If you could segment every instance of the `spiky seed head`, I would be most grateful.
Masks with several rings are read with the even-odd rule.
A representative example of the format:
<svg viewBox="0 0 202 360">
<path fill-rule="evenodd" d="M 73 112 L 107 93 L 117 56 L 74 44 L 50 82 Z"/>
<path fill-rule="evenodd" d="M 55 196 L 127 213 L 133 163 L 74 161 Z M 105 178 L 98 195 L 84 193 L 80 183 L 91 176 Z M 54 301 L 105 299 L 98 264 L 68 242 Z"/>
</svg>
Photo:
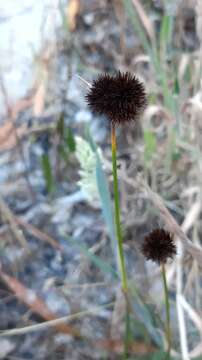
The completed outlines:
<svg viewBox="0 0 202 360">
<path fill-rule="evenodd" d="M 122 73 L 119 71 L 113 75 L 107 74 L 103 74 L 99 75 L 97 79 L 93 81 L 91 86 L 86 96 L 86 100 L 92 112 L 100 115 L 104 115 L 111 123 L 116 124 L 123 124 L 128 123 L 132 121 L 136 121 L 139 116 L 146 107 L 147 103 L 145 88 L 142 82 L 134 75 L 128 72 Z"/>
<path fill-rule="evenodd" d="M 159 228 L 155 229 L 147 235 L 144 239 L 141 250 L 143 254 L 147 260 L 151 260 L 159 264 L 165 264 L 168 259 L 169 258 L 173 258 L 176 254 L 176 246 L 173 240 L 173 235 L 169 232 L 163 229 Z"/>
</svg>

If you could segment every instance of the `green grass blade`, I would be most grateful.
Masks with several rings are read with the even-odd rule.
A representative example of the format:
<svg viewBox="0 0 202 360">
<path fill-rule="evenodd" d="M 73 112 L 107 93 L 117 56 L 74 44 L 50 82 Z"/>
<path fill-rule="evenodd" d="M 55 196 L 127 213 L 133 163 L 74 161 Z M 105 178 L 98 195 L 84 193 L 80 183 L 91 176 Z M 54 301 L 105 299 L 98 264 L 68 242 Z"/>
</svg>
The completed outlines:
<svg viewBox="0 0 202 360">
<path fill-rule="evenodd" d="M 152 160 L 153 154 L 156 152 L 157 148 L 157 144 L 156 137 L 152 132 L 148 130 L 144 130 L 144 161 L 146 166 L 148 166 L 149 165 L 151 160 Z"/>
<path fill-rule="evenodd" d="M 85 244 L 78 243 L 76 240 L 69 237 L 66 237 L 66 240 L 70 243 L 75 247 L 77 247 L 79 251 L 85 255 L 90 261 L 104 273 L 107 273 L 108 275 L 110 272 L 115 279 L 118 278 L 117 272 L 105 261 L 103 260 L 99 257 L 91 252 Z"/>
<path fill-rule="evenodd" d="M 76 144 L 75 142 L 73 133 L 70 127 L 69 127 L 65 129 L 65 137 L 66 143 L 68 147 L 70 152 L 74 152 L 76 149 Z"/>
<path fill-rule="evenodd" d="M 111 242 L 111 246 L 115 259 L 117 259 L 117 245 L 116 238 L 115 234 L 116 234 L 115 230 L 114 219 L 112 204 L 111 195 L 110 193 L 108 181 L 105 173 L 103 169 L 99 155 L 97 150 L 97 146 L 92 137 L 90 133 L 89 129 L 86 129 L 86 136 L 93 150 L 95 151 L 96 155 L 96 175 L 97 185 L 99 193 L 101 204 L 103 216 L 106 225 L 109 233 L 109 235 Z"/>
<path fill-rule="evenodd" d="M 41 164 L 43 172 L 44 177 L 46 182 L 46 185 L 48 193 L 50 193 L 54 191 L 55 189 L 54 178 L 53 180 L 52 170 L 50 162 L 48 155 L 49 154 L 43 154 L 41 158 Z"/>
<path fill-rule="evenodd" d="M 57 132 L 62 140 L 64 136 L 65 123 L 64 120 L 64 116 L 63 112 L 60 116 L 58 121 L 57 122 L 57 127 L 56 125 Z"/>
<path fill-rule="evenodd" d="M 161 50 L 163 50 L 165 57 L 167 51 L 170 46 L 172 37 L 173 23 L 173 16 L 167 15 L 165 14 L 163 17 L 161 25 L 160 34 L 160 46 Z"/>
<path fill-rule="evenodd" d="M 115 250 L 116 246 L 116 242 L 114 224 L 113 212 L 112 208 L 111 199 L 108 183 L 99 158 L 99 156 L 97 153 L 96 172 L 97 184 L 101 202 L 103 215 L 106 224 L 109 232 L 110 238 L 112 241 L 112 245 L 113 251 Z"/>
</svg>

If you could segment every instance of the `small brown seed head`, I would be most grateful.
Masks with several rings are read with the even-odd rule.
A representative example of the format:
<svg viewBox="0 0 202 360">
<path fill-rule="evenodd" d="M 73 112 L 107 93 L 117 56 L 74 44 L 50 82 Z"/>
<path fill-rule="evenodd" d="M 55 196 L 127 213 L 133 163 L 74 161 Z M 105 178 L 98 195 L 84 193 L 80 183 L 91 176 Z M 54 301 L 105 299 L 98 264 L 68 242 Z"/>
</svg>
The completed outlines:
<svg viewBox="0 0 202 360">
<path fill-rule="evenodd" d="M 147 105 L 147 102 L 145 88 L 142 82 L 134 75 L 128 72 L 122 73 L 119 70 L 115 75 L 103 74 L 99 75 L 97 79 L 93 81 L 92 85 L 89 90 L 86 96 L 86 100 L 92 112 L 100 115 L 104 115 L 108 120 L 114 124 L 123 124 L 128 123 L 132 121 L 136 121 L 139 116 Z"/>
<path fill-rule="evenodd" d="M 141 249 L 143 254 L 147 260 L 151 260 L 159 264 L 165 264 L 168 259 L 169 258 L 173 258 L 176 254 L 176 246 L 173 240 L 173 235 L 169 232 L 163 229 L 159 228 L 158 228 L 156 229 L 155 229 L 147 235 L 144 239 L 144 241 Z"/>
</svg>

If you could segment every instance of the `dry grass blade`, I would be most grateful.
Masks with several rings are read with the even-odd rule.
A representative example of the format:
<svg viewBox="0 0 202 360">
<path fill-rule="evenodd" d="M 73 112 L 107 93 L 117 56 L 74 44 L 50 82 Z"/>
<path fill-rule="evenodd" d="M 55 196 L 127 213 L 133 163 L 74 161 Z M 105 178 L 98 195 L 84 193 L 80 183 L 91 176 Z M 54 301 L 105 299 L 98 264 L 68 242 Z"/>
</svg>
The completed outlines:
<svg viewBox="0 0 202 360">
<path fill-rule="evenodd" d="M 155 39 L 155 34 L 153 25 L 151 21 L 145 11 L 140 1 L 138 0 L 132 0 L 132 1 L 140 19 L 147 33 L 147 34 L 151 41 L 154 41 Z"/>
<path fill-rule="evenodd" d="M 13 125 L 12 123 L 7 121 L 5 124 L 0 127 L 0 151 L 3 151 L 10 150 L 16 146 L 17 144 L 17 140 L 14 132 Z M 20 138 L 25 134 L 27 130 L 27 126 L 25 125 L 20 125 L 22 126 L 15 130 L 17 131 L 18 137 Z"/>
<path fill-rule="evenodd" d="M 42 115 L 44 109 L 45 101 L 46 90 L 47 78 L 47 74 L 44 78 L 43 82 L 40 84 L 39 85 L 34 96 L 33 103 L 33 115 L 36 117 L 38 117 Z"/>
<path fill-rule="evenodd" d="M 80 0 L 70 0 L 68 3 L 67 9 L 66 11 L 67 15 L 68 27 L 70 31 L 74 31 L 76 28 L 76 20 L 78 15 L 80 11 Z"/>
<path fill-rule="evenodd" d="M 183 292 L 183 277 L 184 275 L 183 270 L 184 248 L 182 241 L 177 241 L 177 251 L 176 262 L 172 265 L 176 267 L 176 305 L 179 331 L 181 352 L 183 360 L 189 360 L 190 358 L 188 348 L 188 344 L 186 324 L 184 310 L 181 305 L 180 298 Z M 192 227 L 194 222 L 198 216 L 200 211 L 200 206 L 198 206 L 198 203 L 195 203 L 187 214 L 181 227 L 185 233 Z"/>
<path fill-rule="evenodd" d="M 201 0 L 196 0 L 195 8 L 196 16 L 197 14 L 196 19 L 196 27 L 198 38 L 200 42 L 200 49 L 202 52 L 202 5 Z"/>
<path fill-rule="evenodd" d="M 24 165 L 26 170 L 25 173 L 25 177 L 29 191 L 33 201 L 35 199 L 35 195 L 33 191 L 32 186 L 30 182 L 29 177 L 27 166 L 25 159 L 22 143 L 17 130 L 15 120 L 19 112 L 27 107 L 27 102 L 30 103 L 30 99 L 26 100 L 22 100 L 22 104 L 20 100 L 19 104 L 20 106 L 14 106 L 16 107 L 11 106 L 7 91 L 4 85 L 4 81 L 0 75 L 0 86 L 4 100 L 7 111 L 8 117 L 7 121 L 10 122 L 13 131 L 12 132 L 12 136 L 13 134 L 12 140 L 17 147 L 18 149 L 19 154 Z M 31 102 L 32 104 L 32 100 L 31 98 Z"/>
<path fill-rule="evenodd" d="M 188 350 L 188 345 L 187 332 L 185 318 L 184 309 L 181 302 L 183 290 L 183 278 L 184 276 L 183 269 L 184 247 L 182 242 L 177 242 L 177 250 L 176 275 L 176 303 L 178 319 L 180 339 L 181 349 L 183 360 L 189 360 L 190 356 Z M 195 202 L 190 209 L 187 214 L 185 218 L 181 227 L 185 233 L 191 228 L 197 219 L 200 214 L 201 206 L 200 202 Z"/>
<path fill-rule="evenodd" d="M 126 20 L 125 15 L 123 1 L 121 0 L 112 0 L 113 4 L 115 13 L 120 25 L 120 48 L 123 55 L 125 51 L 125 34 L 124 29 Z"/>
<path fill-rule="evenodd" d="M 202 333 L 202 322 L 201 317 L 197 313 L 186 300 L 184 297 L 184 296 L 181 295 L 180 298 L 180 302 L 182 306 L 189 316 L 190 318 L 198 329 L 200 333 L 201 335 Z"/>
<path fill-rule="evenodd" d="M 84 79 L 84 78 L 77 74 L 78 75 L 76 75 L 79 80 L 81 80 L 81 82 L 87 86 L 89 89 L 91 87 L 91 83 L 90 83 Z"/>
<path fill-rule="evenodd" d="M 23 227 L 30 233 L 37 238 L 43 241 L 48 243 L 53 247 L 58 250 L 62 251 L 62 247 L 60 245 L 57 241 L 47 234 L 41 231 L 31 224 L 28 223 L 21 218 L 17 217 L 14 217 L 14 219 L 18 225 L 22 226 Z"/>
<path fill-rule="evenodd" d="M 27 288 L 15 278 L 11 276 L 0 270 L 0 277 L 8 287 L 14 293 L 18 299 L 29 307 L 33 312 L 38 314 L 43 318 L 49 321 L 53 321 L 53 326 L 60 332 L 72 335 L 73 336 L 79 337 L 81 336 L 79 331 L 74 329 L 66 324 L 64 324 L 64 320 L 57 322 L 57 316 L 51 311 L 49 309 L 43 300 L 38 297 L 33 290 Z M 21 329 L 15 329 L 11 330 L 10 334 L 15 335 L 19 334 Z M 2 333 L 3 336 L 6 332 L 8 336 L 10 330 Z M 20 332 L 23 333 L 27 333 L 26 329 L 25 332 Z M 38 329 L 41 327 L 38 325 Z"/>
<path fill-rule="evenodd" d="M 181 226 L 183 231 L 186 233 L 191 229 L 193 225 L 196 221 L 198 218 L 200 214 L 201 208 L 201 203 L 200 201 L 196 201 L 192 206 L 186 215 L 185 220 L 183 222 L 182 226 Z"/>
<path fill-rule="evenodd" d="M 7 220 L 10 226 L 12 232 L 15 238 L 17 239 L 21 246 L 28 250 L 28 245 L 26 240 L 24 236 L 22 231 L 20 230 L 19 229 L 15 221 L 14 215 L 13 214 L 7 205 L 4 201 L 1 195 L 0 196 L 0 212 L 1 212 L 3 217 Z"/>
<path fill-rule="evenodd" d="M 18 141 L 23 135 L 26 131 L 27 127 L 26 125 L 22 125 L 20 128 L 16 129 L 14 125 L 14 121 L 19 113 L 23 111 L 31 106 L 33 101 L 32 97 L 25 99 L 19 100 L 15 105 L 11 107 L 2 77 L 0 75 L 0 86 L 4 100 L 8 115 L 8 117 L 5 121 L 4 125 L 0 128 L 0 150 L 6 150 L 11 149 L 17 145 L 18 145 Z"/>
<path fill-rule="evenodd" d="M 176 303 L 178 322 L 179 332 L 180 338 L 180 342 L 182 357 L 183 360 L 188 360 L 190 359 L 188 349 L 188 345 L 187 332 L 185 319 L 184 310 L 181 305 L 180 298 L 183 291 L 183 263 L 184 251 L 184 247 L 182 242 L 178 241 L 177 245 L 176 270 Z"/>
<path fill-rule="evenodd" d="M 47 321 L 40 324 L 29 326 L 11 330 L 4 331 L 0 332 L 0 337 L 5 336 L 10 336 L 26 334 L 30 332 L 39 331 L 47 329 L 51 327 L 55 327 L 60 330 L 61 328 L 65 329 L 65 328 L 69 330 L 65 332 L 75 336 L 81 336 L 79 332 L 74 330 L 71 328 L 66 324 L 63 324 L 74 320 L 79 319 L 84 316 L 89 315 L 95 314 L 95 315 L 99 314 L 101 309 L 109 308 L 109 307 L 113 306 L 113 303 L 110 303 L 103 306 L 98 307 L 94 307 L 88 310 L 85 310 L 77 313 Z"/>
</svg>

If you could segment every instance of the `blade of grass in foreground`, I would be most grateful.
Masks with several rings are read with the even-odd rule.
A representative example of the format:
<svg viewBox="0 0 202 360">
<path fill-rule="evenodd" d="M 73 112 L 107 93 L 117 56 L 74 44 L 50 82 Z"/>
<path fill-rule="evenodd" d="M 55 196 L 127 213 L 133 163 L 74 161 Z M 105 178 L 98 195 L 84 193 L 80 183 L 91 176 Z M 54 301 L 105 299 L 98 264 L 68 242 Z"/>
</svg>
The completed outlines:
<svg viewBox="0 0 202 360">
<path fill-rule="evenodd" d="M 93 140 L 88 127 L 86 130 L 86 136 L 92 148 L 96 155 L 96 178 L 98 190 L 100 198 L 103 216 L 105 222 L 108 230 L 111 243 L 111 247 L 116 261 L 117 261 L 117 246 L 115 234 L 115 230 L 113 214 L 112 203 L 109 187 L 108 181 L 104 171 L 103 168 L 99 154 L 97 150 L 97 146 L 95 142 Z"/>
<path fill-rule="evenodd" d="M 112 210 L 110 193 L 109 188 L 107 181 L 106 176 L 103 170 L 101 162 L 98 153 L 97 155 L 96 168 L 96 172 L 97 184 L 101 202 L 103 215 L 105 221 L 108 229 L 111 241 L 113 252 L 116 251 L 115 229 L 114 228 L 113 214 Z"/>
<path fill-rule="evenodd" d="M 172 37 L 173 29 L 173 16 L 165 14 L 162 19 L 160 33 L 160 52 L 162 56 L 162 60 L 165 61 L 166 61 L 167 52 L 168 52 L 171 46 Z"/>
<path fill-rule="evenodd" d="M 49 158 L 47 154 L 43 154 L 41 158 L 41 164 L 43 172 L 44 177 L 46 182 L 46 185 L 48 193 L 50 193 L 54 191 L 55 190 L 55 186 L 52 171 L 51 164 Z"/>
<path fill-rule="evenodd" d="M 112 275 L 115 279 L 118 278 L 118 274 L 117 273 L 107 262 L 103 260 L 99 257 L 91 252 L 85 244 L 78 243 L 78 240 L 73 239 L 70 237 L 64 237 L 71 245 L 78 248 L 81 253 L 82 253 L 96 266 L 104 273 L 111 273 Z"/>
</svg>

